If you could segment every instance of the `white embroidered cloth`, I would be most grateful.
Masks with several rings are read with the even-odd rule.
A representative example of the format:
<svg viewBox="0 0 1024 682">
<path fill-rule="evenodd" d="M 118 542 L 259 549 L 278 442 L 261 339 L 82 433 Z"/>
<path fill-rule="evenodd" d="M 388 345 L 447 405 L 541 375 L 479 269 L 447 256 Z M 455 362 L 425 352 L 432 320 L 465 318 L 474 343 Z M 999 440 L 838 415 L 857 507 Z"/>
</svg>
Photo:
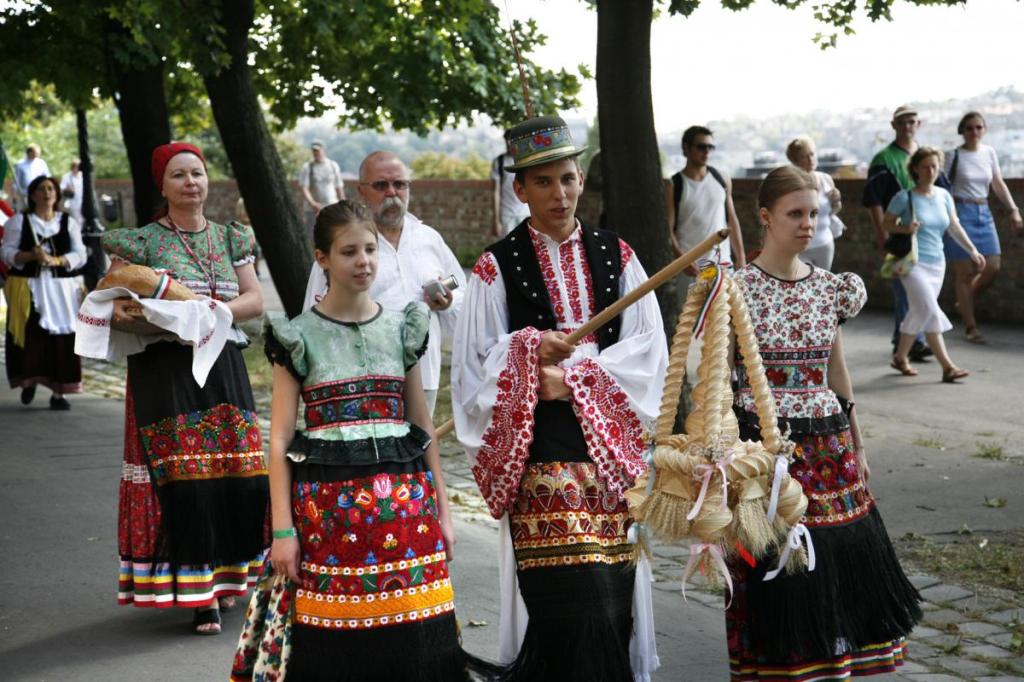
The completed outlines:
<svg viewBox="0 0 1024 682">
<path fill-rule="evenodd" d="M 82 303 L 77 315 L 75 351 L 79 356 L 114 361 L 142 351 L 150 344 L 161 341 L 172 340 L 193 347 L 192 373 L 197 383 L 202 386 L 231 333 L 233 318 L 231 311 L 223 302 L 204 297 L 189 301 L 175 301 L 140 298 L 125 287 L 92 291 Z M 146 321 L 167 331 L 162 334 L 139 335 L 114 329 L 110 325 L 114 299 L 131 297 L 141 305 Z"/>
</svg>

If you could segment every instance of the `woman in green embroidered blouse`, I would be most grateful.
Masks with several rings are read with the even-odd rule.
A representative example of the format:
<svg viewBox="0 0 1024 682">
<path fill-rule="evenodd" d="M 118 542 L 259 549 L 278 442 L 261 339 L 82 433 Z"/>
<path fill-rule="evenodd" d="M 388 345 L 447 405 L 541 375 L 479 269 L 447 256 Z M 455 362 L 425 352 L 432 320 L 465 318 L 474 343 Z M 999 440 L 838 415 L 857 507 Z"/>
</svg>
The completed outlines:
<svg viewBox="0 0 1024 682">
<path fill-rule="evenodd" d="M 256 577 L 269 541 L 264 523 L 268 512 L 269 485 L 251 387 L 239 347 L 248 341 L 235 327 L 203 386 L 198 385 L 191 374 L 192 347 L 168 339 L 149 344 L 144 351 L 129 357 L 125 450 L 119 509 L 119 603 L 140 606 L 182 606 L 196 609 L 193 626 L 197 634 L 220 633 L 219 608 L 229 608 Z M 112 258 L 111 272 L 130 263 L 165 271 L 198 295 L 222 300 L 239 323 L 262 313 L 262 294 L 253 268 L 254 238 L 250 229 L 237 224 L 219 225 L 203 216 L 208 187 L 204 157 L 198 147 L 173 142 L 153 150 L 153 177 L 168 205 L 157 221 L 139 228 L 108 231 L 102 243 Z M 124 314 L 128 300 L 116 302 L 111 326 L 139 334 L 155 333 L 156 328 Z"/>
</svg>

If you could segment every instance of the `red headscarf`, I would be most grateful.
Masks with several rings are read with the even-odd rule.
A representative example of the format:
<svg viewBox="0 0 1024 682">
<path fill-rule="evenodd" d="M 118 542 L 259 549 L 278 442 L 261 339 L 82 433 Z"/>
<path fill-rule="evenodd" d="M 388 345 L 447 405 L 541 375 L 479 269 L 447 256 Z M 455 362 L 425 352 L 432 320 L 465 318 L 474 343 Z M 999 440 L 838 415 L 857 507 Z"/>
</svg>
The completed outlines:
<svg viewBox="0 0 1024 682">
<path fill-rule="evenodd" d="M 158 190 L 162 190 L 163 179 L 166 167 L 171 159 L 178 154 L 187 152 L 196 155 L 203 163 L 206 167 L 206 162 L 201 150 L 197 147 L 191 144 L 183 142 L 173 142 L 157 147 L 153 150 L 151 166 L 153 179 Z"/>
</svg>

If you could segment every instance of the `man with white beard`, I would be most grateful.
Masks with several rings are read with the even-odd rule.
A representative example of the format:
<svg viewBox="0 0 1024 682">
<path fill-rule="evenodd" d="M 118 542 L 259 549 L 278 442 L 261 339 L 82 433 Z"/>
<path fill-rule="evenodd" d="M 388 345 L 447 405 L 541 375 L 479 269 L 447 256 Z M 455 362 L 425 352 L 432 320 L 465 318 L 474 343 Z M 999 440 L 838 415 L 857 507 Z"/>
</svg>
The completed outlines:
<svg viewBox="0 0 1024 682">
<path fill-rule="evenodd" d="M 453 329 L 460 308 L 465 282 L 462 267 L 439 233 L 408 212 L 411 184 L 409 170 L 396 154 L 385 151 L 375 151 L 367 156 L 360 165 L 358 193 L 370 211 L 380 235 L 377 275 L 370 290 L 370 297 L 387 309 L 401 310 L 412 301 L 425 301 L 432 311 L 427 351 L 420 362 L 424 389 L 431 414 L 434 410 L 440 379 L 442 329 L 449 335 Z M 314 262 L 307 286 L 303 309 L 308 310 L 322 298 L 327 289 L 327 280 L 322 270 Z M 450 290 L 438 281 L 453 277 L 457 285 Z M 435 282 L 435 293 L 425 291 L 424 286 Z"/>
</svg>

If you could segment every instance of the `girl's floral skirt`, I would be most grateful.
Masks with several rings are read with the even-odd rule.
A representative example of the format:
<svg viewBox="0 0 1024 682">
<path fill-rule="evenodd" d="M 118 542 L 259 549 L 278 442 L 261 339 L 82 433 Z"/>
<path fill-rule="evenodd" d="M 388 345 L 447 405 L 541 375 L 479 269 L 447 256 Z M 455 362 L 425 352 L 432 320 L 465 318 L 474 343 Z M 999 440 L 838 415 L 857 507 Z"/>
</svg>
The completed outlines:
<svg viewBox="0 0 1024 682">
<path fill-rule="evenodd" d="M 738 560 L 732 566 L 735 591 L 726 613 L 731 677 L 732 681 L 800 681 L 838 679 L 891 672 L 903 663 L 906 644 L 905 638 L 921 616 L 918 593 L 908 581 L 898 561 L 873 498 L 859 473 L 853 440 L 844 418 L 840 429 L 790 434 L 797 447 L 789 472 L 801 485 L 810 502 L 803 520 L 813 540 L 816 563 L 815 570 L 781 574 L 767 583 L 763 576 L 779 562 L 775 557 L 752 567 Z M 740 438 L 759 441 L 759 432 L 741 425 Z"/>
<path fill-rule="evenodd" d="M 459 645 L 453 593 L 437 512 L 432 477 L 420 458 L 407 463 L 390 462 L 368 467 L 293 464 L 292 513 L 301 548 L 300 585 L 288 585 L 270 576 L 270 562 L 254 596 L 234 661 L 231 680 L 281 680 L 286 671 L 289 679 L 308 681 L 371 680 L 466 680 L 468 659 Z"/>
</svg>

